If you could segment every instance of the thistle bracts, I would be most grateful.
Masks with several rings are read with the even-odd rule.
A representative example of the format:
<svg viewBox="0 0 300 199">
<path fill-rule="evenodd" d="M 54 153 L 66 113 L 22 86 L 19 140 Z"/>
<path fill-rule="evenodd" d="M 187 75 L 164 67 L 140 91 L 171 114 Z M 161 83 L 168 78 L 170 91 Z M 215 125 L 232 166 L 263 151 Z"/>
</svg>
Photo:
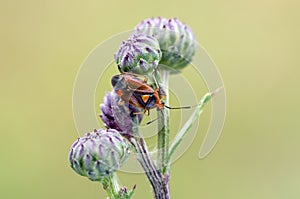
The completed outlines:
<svg viewBox="0 0 300 199">
<path fill-rule="evenodd" d="M 126 161 L 129 156 L 129 147 L 127 143 L 117 130 L 111 129 L 103 130 L 94 130 L 94 132 L 87 133 L 84 137 L 80 138 L 72 145 L 71 150 L 69 155 L 69 159 L 72 169 L 79 174 L 88 178 L 93 181 L 98 181 L 102 182 L 105 178 L 111 175 L 119 169 Z"/>
<path fill-rule="evenodd" d="M 117 94 L 113 91 L 110 92 L 107 92 L 105 97 L 103 99 L 103 103 L 99 105 L 102 112 L 101 116 L 100 117 L 104 123 L 107 128 L 115 129 L 119 131 L 123 136 L 127 136 L 131 134 L 132 132 L 133 124 L 132 120 L 133 116 L 142 111 L 138 108 L 128 104 L 120 104 L 120 99 Z M 141 122 L 143 115 L 141 114 L 137 114 L 139 122 Z"/>
<path fill-rule="evenodd" d="M 158 40 L 162 54 L 162 58 L 160 62 L 161 67 L 167 68 L 174 72 L 183 68 L 191 62 L 192 58 L 195 53 L 197 43 L 194 35 L 189 27 L 181 22 L 177 18 L 171 19 L 162 18 L 158 17 L 159 18 L 151 18 L 144 20 L 139 24 L 135 27 L 134 34 L 140 33 L 154 36 Z"/>
<path fill-rule="evenodd" d="M 138 34 L 134 34 L 127 40 L 122 42 L 117 53 L 115 55 L 115 60 L 118 66 L 119 71 L 122 73 L 127 72 L 139 74 L 146 75 L 153 72 L 156 68 L 158 64 L 161 59 L 162 54 L 157 39 L 150 35 Z"/>
</svg>

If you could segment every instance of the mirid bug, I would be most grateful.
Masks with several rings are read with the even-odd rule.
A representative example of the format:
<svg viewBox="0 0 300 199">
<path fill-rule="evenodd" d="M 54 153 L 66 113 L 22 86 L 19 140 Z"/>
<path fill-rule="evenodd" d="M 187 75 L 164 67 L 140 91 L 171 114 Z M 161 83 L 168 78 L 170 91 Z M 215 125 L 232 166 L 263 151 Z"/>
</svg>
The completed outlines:
<svg viewBox="0 0 300 199">
<path fill-rule="evenodd" d="M 118 96 L 123 100 L 118 103 L 127 103 L 142 109 L 148 116 L 150 113 L 150 109 L 157 108 L 161 110 L 165 108 L 172 109 L 189 109 L 195 106 L 174 107 L 170 107 L 164 104 L 165 103 L 161 100 L 165 98 L 165 94 L 161 87 L 157 85 L 158 89 L 153 89 L 149 84 L 148 86 L 146 77 L 143 81 L 135 75 L 127 73 L 117 75 L 113 76 L 111 82 L 114 89 Z"/>
<path fill-rule="evenodd" d="M 147 78 L 143 80 L 132 74 L 123 73 L 118 75 L 113 76 L 111 82 L 117 95 L 123 100 L 119 102 L 122 103 L 127 103 L 142 109 L 145 113 L 149 114 L 150 109 L 157 108 L 161 110 L 163 110 L 165 107 L 164 103 L 160 100 L 164 98 L 164 92 L 160 89 L 162 88 L 154 89 L 149 85 L 147 83 Z"/>
</svg>

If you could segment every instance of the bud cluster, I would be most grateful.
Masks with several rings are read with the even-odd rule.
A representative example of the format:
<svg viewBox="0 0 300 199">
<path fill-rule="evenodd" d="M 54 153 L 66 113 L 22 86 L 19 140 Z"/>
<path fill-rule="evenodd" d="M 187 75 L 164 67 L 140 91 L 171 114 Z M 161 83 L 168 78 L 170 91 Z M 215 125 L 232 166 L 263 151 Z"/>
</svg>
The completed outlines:
<svg viewBox="0 0 300 199">
<path fill-rule="evenodd" d="M 115 55 L 116 62 L 121 73 L 126 72 L 136 73 L 138 74 L 147 75 L 158 68 L 169 70 L 173 73 L 178 71 L 186 66 L 191 62 L 196 50 L 197 43 L 194 35 L 190 28 L 176 18 L 172 19 L 163 18 L 157 17 L 159 18 L 151 18 L 144 20 L 136 26 L 131 37 L 127 40 L 122 42 L 118 51 Z"/>
<path fill-rule="evenodd" d="M 80 175 L 87 177 L 93 181 L 100 181 L 108 192 L 113 198 L 127 199 L 131 198 L 135 187 L 131 191 L 124 187 L 120 189 L 119 187 L 106 182 L 113 181 L 114 174 L 125 163 L 129 156 L 129 145 L 127 140 L 137 139 L 139 133 L 134 132 L 136 125 L 141 122 L 143 115 L 141 111 L 148 110 L 158 104 L 165 94 L 160 87 L 159 75 L 158 70 L 168 70 L 172 73 L 176 73 L 189 64 L 196 50 L 196 40 L 190 28 L 175 18 L 171 19 L 157 17 L 144 20 L 136 26 L 132 34 L 128 40 L 122 42 L 114 57 L 120 74 L 129 78 L 120 80 L 112 78 L 113 91 L 107 92 L 100 107 L 102 113 L 99 118 L 105 123 L 106 130 L 94 130 L 93 132 L 87 133 L 72 145 L 69 157 L 70 164 L 73 170 Z M 156 198 L 168 198 L 168 189 L 167 184 L 155 187 L 157 183 L 160 185 L 163 180 L 163 176 L 155 166 L 148 153 L 147 148 L 140 138 L 141 146 L 132 144 L 132 148 L 136 151 L 140 151 L 142 155 L 138 158 L 145 171 L 154 170 L 150 172 L 145 172 L 153 187 Z M 146 76 L 144 81 L 134 77 L 138 75 L 142 75 Z M 147 79 L 151 79 L 153 85 L 147 83 Z M 159 195 L 166 195 L 166 197 L 156 197 Z M 116 88 L 116 84 L 121 88 Z M 158 92 L 155 96 L 153 92 Z M 152 168 L 144 168 L 148 166 Z"/>
</svg>

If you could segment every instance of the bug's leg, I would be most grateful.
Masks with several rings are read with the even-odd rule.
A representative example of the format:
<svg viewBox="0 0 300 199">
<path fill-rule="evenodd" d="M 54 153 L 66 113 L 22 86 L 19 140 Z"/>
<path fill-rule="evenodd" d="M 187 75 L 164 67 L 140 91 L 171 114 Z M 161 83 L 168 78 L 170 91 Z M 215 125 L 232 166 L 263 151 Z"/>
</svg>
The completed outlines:
<svg viewBox="0 0 300 199">
<path fill-rule="evenodd" d="M 158 74 L 158 72 L 156 68 L 152 73 L 152 77 L 157 90 L 159 90 L 159 88 L 160 88 L 156 78 L 156 74 Z"/>
<path fill-rule="evenodd" d="M 133 73 L 127 72 L 123 72 L 121 74 L 128 75 L 137 76 Z"/>
<path fill-rule="evenodd" d="M 148 81 L 148 77 L 145 75 L 141 75 L 128 72 L 124 72 L 121 74 L 129 75 L 135 77 L 139 77 L 143 76 L 144 80 L 143 78 L 143 83 L 147 83 Z"/>
<path fill-rule="evenodd" d="M 127 75 L 133 76 L 136 77 L 140 77 L 141 75 L 130 72 L 122 72 L 122 74 Z"/>
<path fill-rule="evenodd" d="M 148 82 L 148 77 L 146 76 L 144 76 L 144 78 L 143 82 L 146 83 Z"/>
<path fill-rule="evenodd" d="M 152 120 L 144 124 L 140 124 L 140 126 L 146 126 L 151 124 L 159 119 L 159 117 L 157 118 Z"/>
<path fill-rule="evenodd" d="M 149 109 L 145 109 L 144 112 L 148 117 L 150 114 L 150 110 Z"/>
<path fill-rule="evenodd" d="M 158 92 L 160 99 L 165 99 L 166 98 L 166 94 L 163 88 L 162 87 L 161 85 L 158 90 Z"/>
<path fill-rule="evenodd" d="M 141 111 L 139 112 L 134 112 L 133 115 L 138 115 L 146 113 Z"/>
</svg>

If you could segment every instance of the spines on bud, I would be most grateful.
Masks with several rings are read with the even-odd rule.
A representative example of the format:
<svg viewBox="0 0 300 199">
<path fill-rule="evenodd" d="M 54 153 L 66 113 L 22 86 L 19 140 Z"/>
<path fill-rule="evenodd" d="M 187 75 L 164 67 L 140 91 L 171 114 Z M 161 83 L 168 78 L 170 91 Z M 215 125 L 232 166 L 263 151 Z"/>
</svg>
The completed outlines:
<svg viewBox="0 0 300 199">
<path fill-rule="evenodd" d="M 85 137 L 80 138 L 72 145 L 71 150 L 69 155 L 69 159 L 72 169 L 79 174 L 88 178 L 93 181 L 102 181 L 106 177 L 112 174 L 120 168 L 126 161 L 129 156 L 129 146 L 117 130 L 113 129 L 104 130 L 100 130 L 85 134 Z"/>
<path fill-rule="evenodd" d="M 174 72 L 185 67 L 191 62 L 192 58 L 195 53 L 196 49 L 196 40 L 194 35 L 189 27 L 181 22 L 177 18 L 171 19 L 162 18 L 158 17 L 159 18 L 151 18 L 144 20 L 139 24 L 135 28 L 134 34 L 141 33 L 151 35 L 155 37 L 159 42 L 162 53 L 162 58 L 160 64 L 164 66 Z"/>
<path fill-rule="evenodd" d="M 118 66 L 118 68 L 121 73 L 126 72 L 130 72 L 139 74 L 146 75 L 154 71 L 158 64 L 161 59 L 162 54 L 157 39 L 150 35 L 138 34 L 134 34 L 127 40 L 122 42 L 120 47 L 118 51 L 115 55 L 115 60 Z"/>
</svg>

